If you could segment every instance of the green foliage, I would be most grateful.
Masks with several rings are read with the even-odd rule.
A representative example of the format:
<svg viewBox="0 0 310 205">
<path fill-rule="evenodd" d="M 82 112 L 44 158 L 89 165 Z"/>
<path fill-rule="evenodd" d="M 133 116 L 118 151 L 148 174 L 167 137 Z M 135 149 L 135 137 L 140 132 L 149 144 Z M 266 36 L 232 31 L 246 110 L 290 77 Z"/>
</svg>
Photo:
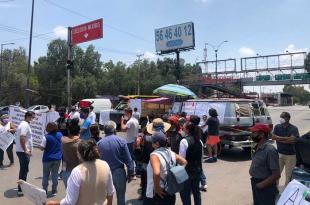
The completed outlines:
<svg viewBox="0 0 310 205">
<path fill-rule="evenodd" d="M 175 60 L 168 58 L 161 60 L 153 61 L 145 60 L 137 61 L 129 66 L 120 61 L 115 63 L 111 61 L 106 62 L 102 62 L 100 53 L 96 51 L 94 46 L 90 45 L 85 50 L 75 45 L 72 50 L 72 55 L 74 62 L 74 67 L 72 71 L 72 82 L 71 86 L 73 103 L 84 98 L 93 98 L 97 95 L 120 95 L 137 94 L 138 90 L 138 83 L 140 80 L 140 94 L 151 95 L 153 90 L 162 85 L 170 83 L 176 83 L 179 75 L 181 79 L 196 76 L 201 74 L 201 70 L 194 65 L 186 64 L 182 58 L 180 61 L 180 71 L 176 67 Z M 66 105 L 67 70 L 66 66 L 68 46 L 66 41 L 58 39 L 48 43 L 47 55 L 41 57 L 35 62 L 31 69 L 30 82 L 30 89 L 36 91 L 30 93 L 31 97 L 31 105 L 36 104 L 47 104 Z M 0 94 L 0 105 L 12 104 L 19 101 L 23 104 L 27 77 L 27 58 L 25 49 L 21 48 L 13 50 L 5 50 L 3 66 L 7 72 L 3 86 L 2 92 Z"/>
<path fill-rule="evenodd" d="M 283 89 L 283 92 L 293 95 L 294 99 L 294 102 L 297 103 L 305 105 L 309 102 L 310 102 L 310 92 L 306 91 L 303 86 L 297 86 L 285 85 Z"/>
</svg>

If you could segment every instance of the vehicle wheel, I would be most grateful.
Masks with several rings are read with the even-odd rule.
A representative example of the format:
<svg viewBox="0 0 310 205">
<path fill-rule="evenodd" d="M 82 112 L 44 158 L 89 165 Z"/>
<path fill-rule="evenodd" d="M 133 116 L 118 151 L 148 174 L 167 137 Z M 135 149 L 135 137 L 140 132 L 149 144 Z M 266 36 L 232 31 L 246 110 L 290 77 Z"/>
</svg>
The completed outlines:
<svg viewBox="0 0 310 205">
<path fill-rule="evenodd" d="M 223 147 L 220 141 L 217 145 L 218 149 L 218 155 L 219 157 L 222 151 Z"/>
<path fill-rule="evenodd" d="M 246 152 L 246 153 L 251 155 L 252 153 L 251 154 L 252 150 L 251 147 L 243 147 L 244 152 Z"/>
</svg>

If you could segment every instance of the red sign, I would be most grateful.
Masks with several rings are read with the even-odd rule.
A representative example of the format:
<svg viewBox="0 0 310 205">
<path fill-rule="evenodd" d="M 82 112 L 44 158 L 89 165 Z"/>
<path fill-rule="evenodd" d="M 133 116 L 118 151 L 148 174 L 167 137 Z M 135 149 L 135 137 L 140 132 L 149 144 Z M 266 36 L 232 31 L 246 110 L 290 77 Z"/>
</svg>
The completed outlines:
<svg viewBox="0 0 310 205">
<path fill-rule="evenodd" d="M 103 21 L 102 19 L 98 19 L 87 23 L 76 26 L 71 28 L 71 34 L 70 32 L 71 40 L 71 44 L 74 45 L 76 44 L 101 38 L 103 37 Z"/>
</svg>

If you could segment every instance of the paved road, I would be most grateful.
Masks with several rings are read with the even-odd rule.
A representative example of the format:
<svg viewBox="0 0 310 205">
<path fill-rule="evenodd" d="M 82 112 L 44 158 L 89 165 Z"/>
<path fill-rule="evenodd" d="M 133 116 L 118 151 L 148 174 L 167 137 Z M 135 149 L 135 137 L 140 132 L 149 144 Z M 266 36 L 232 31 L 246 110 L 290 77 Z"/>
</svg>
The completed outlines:
<svg viewBox="0 0 310 205">
<path fill-rule="evenodd" d="M 250 181 L 249 179 L 248 170 L 251 162 L 249 156 L 240 149 L 233 149 L 229 150 L 224 150 L 218 162 L 214 164 L 204 164 L 203 167 L 208 179 L 208 192 L 202 194 L 203 205 L 248 205 L 252 204 Z M 12 167 L 7 167 L 0 170 L 0 198 L 0 205 L 16 205 L 20 204 L 25 205 L 32 205 L 29 201 L 23 197 L 19 198 L 16 195 L 16 181 L 18 174 L 18 164 L 16 164 Z M 310 130 L 310 111 L 309 107 L 295 106 L 292 107 L 273 107 L 269 108 L 270 114 L 275 125 L 279 121 L 279 116 L 282 111 L 289 111 L 292 116 L 292 123 L 296 125 L 302 134 Z M 28 181 L 40 187 L 41 186 L 42 166 L 41 162 L 42 152 L 36 149 L 31 160 L 30 167 L 30 172 L 28 177 Z M 127 197 L 127 205 L 140 205 L 141 203 L 137 200 L 138 196 L 137 192 L 140 180 L 139 179 L 130 183 L 127 188 L 126 199 Z M 59 194 L 52 200 L 58 200 L 65 196 L 64 187 L 62 181 L 59 181 Z M 179 196 L 177 196 L 177 205 L 181 205 Z M 281 178 L 280 185 L 284 184 L 283 178 Z M 5 165 L 9 162 L 5 157 Z M 17 157 L 16 162 L 18 163 Z"/>
</svg>

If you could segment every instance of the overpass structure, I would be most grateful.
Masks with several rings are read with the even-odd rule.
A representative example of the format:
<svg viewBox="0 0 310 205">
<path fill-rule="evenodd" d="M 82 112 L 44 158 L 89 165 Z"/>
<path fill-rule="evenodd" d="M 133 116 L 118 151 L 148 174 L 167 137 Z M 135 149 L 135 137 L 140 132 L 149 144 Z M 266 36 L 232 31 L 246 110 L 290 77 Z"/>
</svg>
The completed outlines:
<svg viewBox="0 0 310 205">
<path fill-rule="evenodd" d="M 213 61 L 204 61 L 196 63 L 203 73 L 195 79 L 189 79 L 183 84 L 188 84 L 196 86 L 209 87 L 216 89 L 214 86 L 216 82 L 216 73 L 218 80 L 218 86 L 222 87 L 226 87 L 232 84 L 239 85 L 241 91 L 243 86 L 254 86 L 277 85 L 287 85 L 310 84 L 310 70 L 306 68 L 305 61 L 307 54 L 306 52 L 297 52 L 291 53 L 287 52 L 282 54 L 259 56 L 261 55 L 250 57 L 242 58 L 238 61 L 232 58 L 223 60 Z M 218 66 L 217 73 L 215 67 L 216 62 Z"/>
</svg>

